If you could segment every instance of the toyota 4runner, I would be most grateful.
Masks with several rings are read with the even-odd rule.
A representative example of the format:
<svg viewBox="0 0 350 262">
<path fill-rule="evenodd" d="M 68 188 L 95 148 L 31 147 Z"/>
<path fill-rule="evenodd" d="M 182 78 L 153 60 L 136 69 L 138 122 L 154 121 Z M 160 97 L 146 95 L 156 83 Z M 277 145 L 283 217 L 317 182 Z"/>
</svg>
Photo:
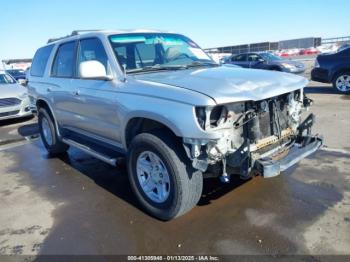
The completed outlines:
<svg viewBox="0 0 350 262">
<path fill-rule="evenodd" d="M 192 40 L 179 34 L 137 30 L 139 31 L 93 31 L 86 33 L 73 32 L 71 36 L 51 41 L 36 52 L 31 69 L 28 85 L 31 101 L 36 108 L 42 141 L 49 154 L 54 155 L 66 152 L 69 146 L 76 147 L 95 157 L 116 166 L 118 157 L 126 156 L 128 175 L 132 190 L 146 211 L 159 219 L 169 220 L 183 214 L 193 208 L 201 198 L 203 179 L 207 176 L 217 176 L 224 182 L 229 182 L 232 175 L 238 175 L 244 180 L 256 175 L 273 177 L 317 150 L 322 144 L 322 139 L 311 135 L 311 128 L 315 117 L 311 114 L 302 121 L 301 114 L 313 102 L 304 95 L 303 90 L 307 83 L 306 78 L 286 73 L 219 66 Z"/>
</svg>

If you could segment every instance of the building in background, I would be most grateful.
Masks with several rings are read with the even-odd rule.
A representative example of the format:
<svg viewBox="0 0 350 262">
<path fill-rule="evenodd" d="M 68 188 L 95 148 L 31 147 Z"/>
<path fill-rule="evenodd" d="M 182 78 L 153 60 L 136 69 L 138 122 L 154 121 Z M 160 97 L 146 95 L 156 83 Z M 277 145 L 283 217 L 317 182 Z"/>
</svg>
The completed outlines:
<svg viewBox="0 0 350 262">
<path fill-rule="evenodd" d="M 4 70 L 15 69 L 20 69 L 24 70 L 28 69 L 31 65 L 32 61 L 32 59 L 8 59 L 6 60 L 2 60 L 2 66 Z"/>
<path fill-rule="evenodd" d="M 322 39 L 319 37 L 309 37 L 305 38 L 286 40 L 275 42 L 264 42 L 248 44 L 241 45 L 225 46 L 223 47 L 209 48 L 205 50 L 209 53 L 226 53 L 237 54 L 249 52 L 273 51 L 288 49 L 297 49 L 316 48 L 322 44 Z"/>
</svg>

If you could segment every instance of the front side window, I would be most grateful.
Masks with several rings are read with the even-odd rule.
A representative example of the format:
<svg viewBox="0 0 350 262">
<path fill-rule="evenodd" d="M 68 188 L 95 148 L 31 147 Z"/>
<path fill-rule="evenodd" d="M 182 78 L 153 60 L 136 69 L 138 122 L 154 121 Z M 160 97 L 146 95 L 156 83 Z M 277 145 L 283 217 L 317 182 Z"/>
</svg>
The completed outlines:
<svg viewBox="0 0 350 262">
<path fill-rule="evenodd" d="M 125 67 L 127 72 L 136 72 L 145 70 L 170 69 L 179 69 L 194 66 L 203 65 L 217 65 L 196 43 L 184 36 L 175 34 L 155 33 L 145 33 L 141 34 L 125 34 L 113 35 L 109 37 L 112 47 L 118 61 L 122 67 Z"/>
<path fill-rule="evenodd" d="M 282 60 L 284 59 L 280 57 L 272 54 L 270 53 L 262 53 L 260 54 L 263 58 L 264 59 L 268 61 L 275 61 Z"/>
<path fill-rule="evenodd" d="M 261 58 L 259 55 L 255 54 L 250 54 L 248 57 L 248 61 L 253 62 L 259 61 Z"/>
<path fill-rule="evenodd" d="M 80 41 L 80 46 L 78 56 L 78 65 L 83 62 L 92 60 L 100 62 L 105 68 L 107 74 L 110 74 L 110 66 L 109 64 L 107 55 L 101 41 L 99 39 L 95 38 L 91 38 L 87 39 L 84 39 Z"/>
<path fill-rule="evenodd" d="M 75 54 L 75 52 L 76 42 L 71 42 L 60 45 L 56 54 L 56 55 L 51 72 L 52 76 L 69 78 L 74 76 Z"/>
<path fill-rule="evenodd" d="M 10 76 L 11 75 L 6 74 L 0 74 L 0 84 L 13 84 L 17 82 Z"/>
</svg>

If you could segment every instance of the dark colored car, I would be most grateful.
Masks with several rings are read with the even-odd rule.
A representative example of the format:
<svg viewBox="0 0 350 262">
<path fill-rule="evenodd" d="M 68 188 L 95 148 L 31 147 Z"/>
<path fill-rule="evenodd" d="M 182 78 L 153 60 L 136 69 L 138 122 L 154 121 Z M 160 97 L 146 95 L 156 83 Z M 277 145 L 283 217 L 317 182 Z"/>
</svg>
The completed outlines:
<svg viewBox="0 0 350 262">
<path fill-rule="evenodd" d="M 26 79 L 26 75 L 24 70 L 20 69 L 9 69 L 11 70 L 6 70 L 7 73 L 11 75 L 14 79 L 20 82 L 22 82 L 19 80 L 24 80 Z"/>
<path fill-rule="evenodd" d="M 311 79 L 315 81 L 326 83 L 332 83 L 334 88 L 335 88 L 341 92 L 350 92 L 350 46 L 345 46 L 338 49 L 336 53 L 325 54 L 319 55 L 316 59 L 314 68 L 311 73 Z"/>
<path fill-rule="evenodd" d="M 295 61 L 282 58 L 267 52 L 263 53 L 243 53 L 238 55 L 234 55 L 226 59 L 225 63 L 232 64 L 247 68 L 262 69 L 268 70 L 281 71 L 291 73 L 295 73 L 297 74 L 305 72 L 305 67 L 303 63 Z"/>
</svg>

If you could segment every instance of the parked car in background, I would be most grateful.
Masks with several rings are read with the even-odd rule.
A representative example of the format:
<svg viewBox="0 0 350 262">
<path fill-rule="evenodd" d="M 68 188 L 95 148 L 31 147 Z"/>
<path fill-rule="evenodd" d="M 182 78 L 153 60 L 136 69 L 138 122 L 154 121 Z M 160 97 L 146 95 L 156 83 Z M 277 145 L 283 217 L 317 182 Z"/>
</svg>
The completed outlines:
<svg viewBox="0 0 350 262">
<path fill-rule="evenodd" d="M 343 46 L 335 53 L 318 55 L 315 62 L 315 66 L 311 73 L 311 79 L 315 81 L 327 83 L 332 83 L 333 87 L 342 92 L 350 92 L 350 46 Z"/>
<path fill-rule="evenodd" d="M 27 93 L 27 89 L 16 82 L 14 78 L 4 71 L 0 71 L 0 120 L 28 116 L 32 114 L 30 108 L 29 98 Z"/>
<path fill-rule="evenodd" d="M 338 51 L 339 47 L 339 45 L 335 43 L 336 44 L 325 44 L 317 47 L 317 49 L 319 52 L 319 53 L 323 54 L 330 53 L 334 53 Z"/>
<path fill-rule="evenodd" d="M 262 69 L 268 70 L 281 71 L 291 73 L 295 73 L 297 74 L 305 72 L 305 67 L 303 63 L 291 60 L 284 59 L 268 52 L 263 52 L 261 53 L 243 53 L 238 55 L 234 55 L 226 59 L 225 63 L 232 64 L 247 68 Z"/>
<path fill-rule="evenodd" d="M 17 81 L 21 84 L 25 83 L 26 77 L 26 75 L 25 70 L 21 69 L 10 69 L 5 71 L 9 74 Z"/>
</svg>

